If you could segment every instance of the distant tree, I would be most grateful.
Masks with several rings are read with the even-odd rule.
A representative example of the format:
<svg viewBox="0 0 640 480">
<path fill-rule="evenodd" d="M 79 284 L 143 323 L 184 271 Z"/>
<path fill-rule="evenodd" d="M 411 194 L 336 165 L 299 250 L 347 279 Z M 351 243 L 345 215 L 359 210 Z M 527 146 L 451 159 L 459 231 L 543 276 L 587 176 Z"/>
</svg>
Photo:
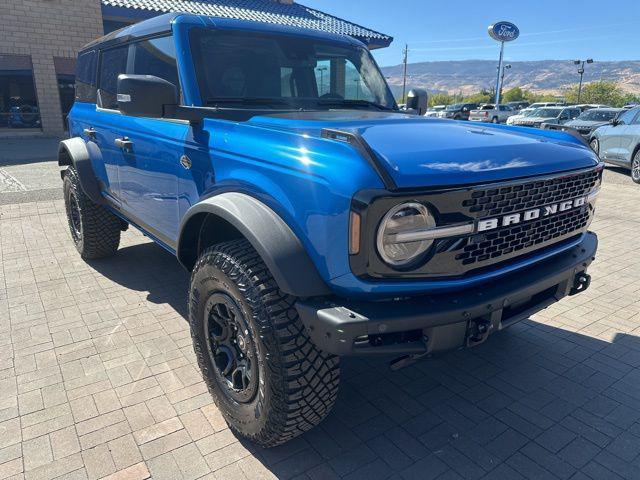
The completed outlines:
<svg viewBox="0 0 640 480">
<path fill-rule="evenodd" d="M 484 90 L 480 92 L 466 97 L 465 97 L 464 101 L 470 103 L 490 103 L 493 99 L 493 94 L 489 91 Z"/>
<path fill-rule="evenodd" d="M 504 103 L 511 102 L 520 101 L 524 100 L 524 92 L 520 87 L 515 87 L 508 90 L 504 93 L 502 98 Z"/>
<path fill-rule="evenodd" d="M 428 101 L 428 105 L 431 107 L 435 105 L 448 105 L 453 103 L 453 98 L 451 95 L 444 93 L 435 93 L 430 95 L 429 96 Z"/>
<path fill-rule="evenodd" d="M 625 104 L 626 95 L 618 86 L 615 82 L 602 81 L 588 83 L 583 85 L 579 103 L 585 103 L 604 104 L 612 106 L 619 107 Z M 578 103 L 578 88 L 576 85 L 566 93 L 566 98 L 568 103 Z"/>
</svg>

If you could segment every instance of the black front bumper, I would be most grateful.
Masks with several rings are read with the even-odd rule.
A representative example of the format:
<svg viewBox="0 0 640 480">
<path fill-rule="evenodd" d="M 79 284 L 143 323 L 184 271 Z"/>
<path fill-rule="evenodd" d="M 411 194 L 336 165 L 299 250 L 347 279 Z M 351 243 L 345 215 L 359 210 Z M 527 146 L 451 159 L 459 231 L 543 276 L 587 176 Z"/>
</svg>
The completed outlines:
<svg viewBox="0 0 640 480">
<path fill-rule="evenodd" d="M 585 272 L 595 256 L 598 242 L 595 234 L 588 232 L 577 246 L 526 269 L 480 286 L 451 293 L 375 302 L 351 301 L 335 297 L 299 301 L 296 307 L 311 339 L 321 350 L 338 355 L 399 354 L 429 354 L 477 344 L 482 342 L 493 332 L 526 318 L 568 295 L 580 292 L 588 287 L 589 277 Z"/>
</svg>

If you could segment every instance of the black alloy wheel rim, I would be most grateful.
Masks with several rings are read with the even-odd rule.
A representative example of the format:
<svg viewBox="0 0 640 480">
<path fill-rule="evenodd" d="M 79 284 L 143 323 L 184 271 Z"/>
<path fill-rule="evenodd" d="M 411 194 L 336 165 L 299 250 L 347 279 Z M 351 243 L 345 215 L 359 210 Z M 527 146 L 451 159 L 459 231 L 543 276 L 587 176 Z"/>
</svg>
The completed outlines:
<svg viewBox="0 0 640 480">
<path fill-rule="evenodd" d="M 217 292 L 210 296 L 205 307 L 205 330 L 207 334 L 209 353 L 215 374 L 219 384 L 230 398 L 239 403 L 250 403 L 256 395 L 258 383 L 258 372 L 255 345 L 243 314 L 237 304 L 227 293 Z"/>
<path fill-rule="evenodd" d="M 72 191 L 69 195 L 68 204 L 68 219 L 72 237 L 75 242 L 77 242 L 81 239 L 82 235 L 82 228 L 80 207 L 75 194 Z"/>
</svg>

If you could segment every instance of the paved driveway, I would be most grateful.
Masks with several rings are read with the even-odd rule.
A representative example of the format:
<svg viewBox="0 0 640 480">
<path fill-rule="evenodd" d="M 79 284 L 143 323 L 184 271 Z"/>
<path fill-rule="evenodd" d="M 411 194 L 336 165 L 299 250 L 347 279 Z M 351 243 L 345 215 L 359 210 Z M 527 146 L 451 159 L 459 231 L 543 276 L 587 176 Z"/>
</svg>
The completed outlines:
<svg viewBox="0 0 640 480">
<path fill-rule="evenodd" d="M 343 363 L 343 382 L 336 410 L 319 428 L 284 446 L 265 451 L 239 440 L 230 432 L 211 401 L 196 367 L 185 317 L 187 277 L 171 256 L 132 230 L 124 235 L 122 248 L 115 258 L 88 264 L 80 260 L 70 242 L 61 201 L 0 204 L 0 478 L 119 478 L 192 479 L 299 478 L 303 479 L 362 478 L 452 479 L 461 478 L 531 479 L 640 478 L 640 254 L 640 188 L 618 171 L 609 169 L 594 228 L 600 234 L 601 250 L 591 270 L 594 282 L 588 293 L 567 299 L 529 320 L 497 335 L 477 349 L 454 353 L 392 373 L 384 360 L 347 359 Z"/>
</svg>

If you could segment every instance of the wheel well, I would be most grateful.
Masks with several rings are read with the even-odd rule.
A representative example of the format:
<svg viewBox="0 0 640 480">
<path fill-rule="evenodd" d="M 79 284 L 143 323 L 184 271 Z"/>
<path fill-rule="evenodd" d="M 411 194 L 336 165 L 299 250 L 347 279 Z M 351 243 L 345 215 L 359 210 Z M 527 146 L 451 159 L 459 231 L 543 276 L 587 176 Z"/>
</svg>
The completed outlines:
<svg viewBox="0 0 640 480">
<path fill-rule="evenodd" d="M 58 165 L 61 166 L 71 166 L 73 165 L 73 161 L 71 156 L 67 148 L 62 146 L 59 150 L 58 155 Z"/>
<path fill-rule="evenodd" d="M 226 241 L 244 238 L 241 232 L 234 226 L 226 220 L 214 214 L 205 212 L 194 215 L 185 227 L 180 245 L 179 257 L 186 268 L 191 271 L 196 262 L 198 257 L 202 251 L 211 246 Z"/>
<path fill-rule="evenodd" d="M 636 154 L 640 149 L 640 142 L 635 148 L 631 156 L 631 161 L 633 161 L 633 159 Z"/>
</svg>

